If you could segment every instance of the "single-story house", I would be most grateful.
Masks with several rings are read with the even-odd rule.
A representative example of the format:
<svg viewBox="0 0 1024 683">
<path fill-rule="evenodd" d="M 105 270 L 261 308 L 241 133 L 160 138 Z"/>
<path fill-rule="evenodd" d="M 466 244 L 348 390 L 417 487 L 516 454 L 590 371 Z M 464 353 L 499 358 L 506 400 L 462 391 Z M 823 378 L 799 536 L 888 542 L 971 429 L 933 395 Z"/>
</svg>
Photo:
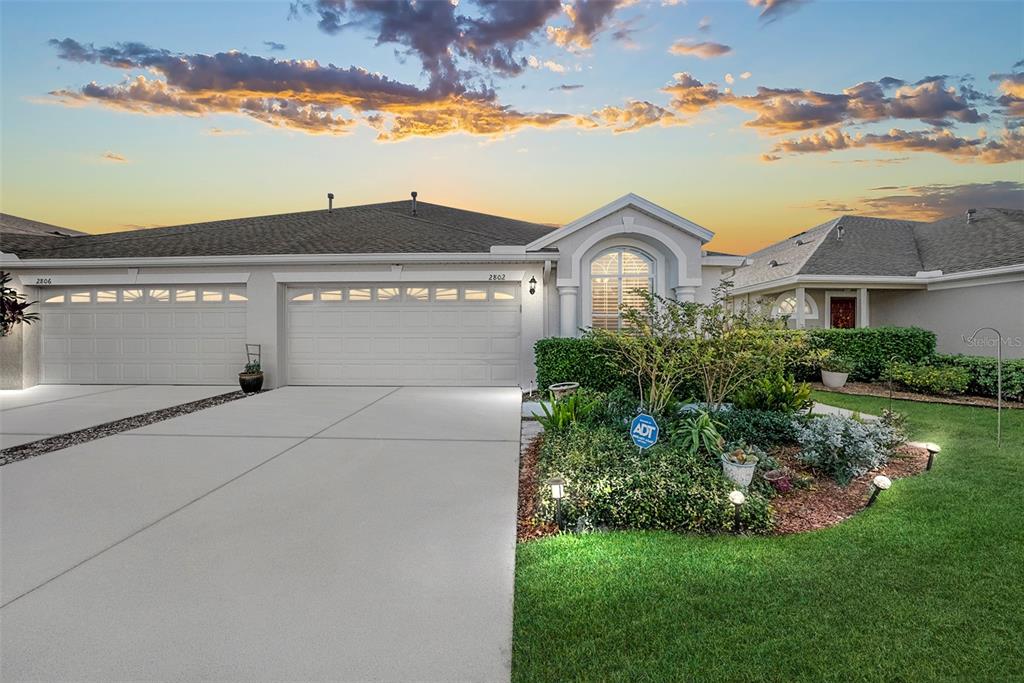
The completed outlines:
<svg viewBox="0 0 1024 683">
<path fill-rule="evenodd" d="M 724 270 L 740 267 L 743 257 L 705 251 L 714 233 L 635 194 L 626 195 L 560 228 L 421 202 L 412 200 L 257 217 L 87 236 L 61 237 L 25 244 L 0 233 L 0 268 L 15 275 L 19 290 L 38 303 L 41 322 L 19 328 L 17 341 L 7 338 L 5 356 L 18 355 L 18 386 L 51 383 L 231 384 L 246 361 L 246 344 L 259 344 L 267 384 L 486 385 L 534 387 L 533 344 L 552 335 L 573 336 L 586 326 L 619 327 L 619 307 L 639 287 L 683 301 L 708 301 Z"/>
<path fill-rule="evenodd" d="M 749 255 L 744 265 L 728 274 L 734 285 L 730 294 L 735 305 L 770 307 L 771 314 L 786 317 L 791 328 L 827 327 L 842 328 L 895 325 L 922 327 L 936 332 L 939 352 L 996 356 L 996 337 L 989 330 L 973 338 L 977 329 L 990 326 L 1001 331 L 1003 356 L 1007 358 L 1024 358 L 1024 210 L 987 208 L 930 222 L 923 222 L 845 215 L 807 230 Z"/>
</svg>

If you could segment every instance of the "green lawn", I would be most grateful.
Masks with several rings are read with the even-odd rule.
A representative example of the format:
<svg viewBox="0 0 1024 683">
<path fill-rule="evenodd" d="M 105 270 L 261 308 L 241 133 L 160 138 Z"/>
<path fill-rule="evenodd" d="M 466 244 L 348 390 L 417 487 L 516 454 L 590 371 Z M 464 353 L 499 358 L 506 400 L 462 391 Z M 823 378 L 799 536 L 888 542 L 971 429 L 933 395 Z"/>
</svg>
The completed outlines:
<svg viewBox="0 0 1024 683">
<path fill-rule="evenodd" d="M 788 537 L 693 537 L 662 533 L 617 533 L 556 537 L 519 546 L 516 577 L 513 678 L 518 681 L 616 680 L 820 681 L 825 680 L 973 681 L 1022 680 L 1024 649 L 1024 411 L 1003 411 L 1003 450 L 995 450 L 995 410 L 899 401 L 897 410 L 908 414 L 913 438 L 938 442 L 943 448 L 933 472 L 895 483 L 870 510 L 831 529 Z M 821 393 L 815 399 L 877 415 L 887 402 L 883 399 Z"/>
</svg>

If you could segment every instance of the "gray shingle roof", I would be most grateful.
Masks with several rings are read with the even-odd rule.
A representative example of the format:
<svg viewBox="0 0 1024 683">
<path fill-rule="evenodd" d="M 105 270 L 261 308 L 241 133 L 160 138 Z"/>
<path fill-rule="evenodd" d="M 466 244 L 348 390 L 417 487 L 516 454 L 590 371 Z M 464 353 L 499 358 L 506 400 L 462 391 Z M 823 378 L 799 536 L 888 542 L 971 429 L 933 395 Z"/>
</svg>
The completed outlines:
<svg viewBox="0 0 1024 683">
<path fill-rule="evenodd" d="M 7 234 L 20 234 L 53 236 L 57 233 L 67 236 L 85 235 L 86 233 L 56 225 L 36 221 L 0 212 L 0 233 Z"/>
<path fill-rule="evenodd" d="M 960 214 L 929 223 L 847 215 L 820 225 L 761 250 L 748 257 L 753 263 L 737 269 L 734 278 L 735 287 L 757 286 L 797 275 L 868 276 L 914 276 L 917 272 L 940 270 L 946 274 L 1024 263 L 1024 210 L 1008 209 L 978 209 L 971 224 Z"/>
<path fill-rule="evenodd" d="M 945 273 L 960 272 L 1024 263 L 1024 210 L 989 208 L 977 210 L 971 223 L 967 223 L 963 214 L 945 218 L 930 224 L 915 226 L 915 234 L 925 270 L 941 270 Z"/>
<path fill-rule="evenodd" d="M 254 217 L 78 237 L 64 241 L 54 248 L 38 249 L 19 255 L 31 259 L 76 258 L 117 258 L 232 255 L 403 253 L 461 253 L 488 252 L 493 245 L 524 245 L 550 232 L 552 227 L 518 220 L 420 202 L 415 216 L 411 215 L 409 200 L 351 207 Z"/>
</svg>

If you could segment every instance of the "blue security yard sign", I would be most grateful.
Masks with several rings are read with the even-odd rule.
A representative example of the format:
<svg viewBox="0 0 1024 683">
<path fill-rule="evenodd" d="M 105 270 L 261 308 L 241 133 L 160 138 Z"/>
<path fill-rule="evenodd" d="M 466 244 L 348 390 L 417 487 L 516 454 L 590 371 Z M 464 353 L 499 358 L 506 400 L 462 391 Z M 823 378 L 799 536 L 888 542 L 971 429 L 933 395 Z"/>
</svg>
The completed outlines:
<svg viewBox="0 0 1024 683">
<path fill-rule="evenodd" d="M 630 433 L 632 439 L 635 445 L 642 449 L 650 448 L 658 441 L 659 433 L 659 428 L 654 418 L 647 414 L 641 413 L 634 418 L 631 424 Z"/>
</svg>

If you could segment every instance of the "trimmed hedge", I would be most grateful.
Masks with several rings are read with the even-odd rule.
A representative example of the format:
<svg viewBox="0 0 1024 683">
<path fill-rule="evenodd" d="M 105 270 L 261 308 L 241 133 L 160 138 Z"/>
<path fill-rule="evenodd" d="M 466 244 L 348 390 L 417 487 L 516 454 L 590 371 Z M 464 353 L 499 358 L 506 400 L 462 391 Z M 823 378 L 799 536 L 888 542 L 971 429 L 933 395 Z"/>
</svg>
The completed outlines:
<svg viewBox="0 0 1024 683">
<path fill-rule="evenodd" d="M 926 364 L 915 365 L 904 363 L 896 363 L 883 372 L 881 379 L 886 381 L 890 379 L 897 384 L 912 391 L 942 395 L 964 394 L 969 386 L 970 375 L 966 369 L 954 366 L 941 366 Z"/>
<path fill-rule="evenodd" d="M 537 341 L 534 347 L 538 389 L 544 391 L 552 384 L 572 381 L 579 382 L 582 387 L 607 392 L 629 381 L 621 375 L 600 341 L 587 337 L 581 338 L 548 338 Z"/>
<path fill-rule="evenodd" d="M 992 357 L 936 354 L 929 362 L 940 367 L 953 367 L 965 369 L 969 376 L 967 392 L 971 394 L 996 398 L 997 390 L 997 359 Z M 1024 400 L 1024 360 L 1003 360 L 1002 381 L 1003 397 L 1015 400 Z"/>
<path fill-rule="evenodd" d="M 873 328 L 838 329 L 812 329 L 807 331 L 816 346 L 829 349 L 851 361 L 854 367 L 849 378 L 858 381 L 876 381 L 891 363 L 893 356 L 900 362 L 915 364 L 925 361 L 935 354 L 936 337 L 933 332 L 915 327 L 879 327 Z"/>
</svg>

